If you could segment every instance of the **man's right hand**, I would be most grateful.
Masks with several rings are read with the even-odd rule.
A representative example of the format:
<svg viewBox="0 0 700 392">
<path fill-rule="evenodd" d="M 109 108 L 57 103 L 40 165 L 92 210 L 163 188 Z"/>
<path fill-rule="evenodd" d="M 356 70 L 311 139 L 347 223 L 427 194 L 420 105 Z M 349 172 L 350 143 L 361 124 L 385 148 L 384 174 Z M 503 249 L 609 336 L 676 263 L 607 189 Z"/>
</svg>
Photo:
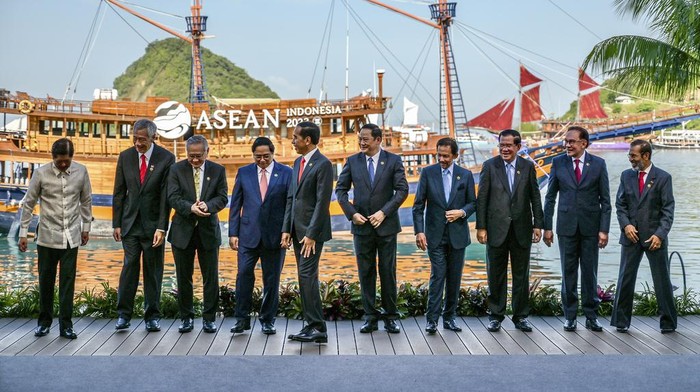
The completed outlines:
<svg viewBox="0 0 700 392">
<path fill-rule="evenodd" d="M 232 250 L 238 250 L 238 248 L 239 238 L 234 236 L 233 237 L 229 237 L 229 244 Z"/>
<path fill-rule="evenodd" d="M 362 225 L 366 223 L 368 219 L 359 213 L 355 213 L 352 217 L 352 220 L 353 224 L 358 225 Z"/>
<path fill-rule="evenodd" d="M 28 247 L 27 246 L 27 238 L 25 237 L 20 237 L 18 241 L 18 246 L 20 251 L 22 252 L 26 252 Z"/>
<path fill-rule="evenodd" d="M 625 235 L 631 242 L 636 243 L 639 241 L 638 232 L 636 228 L 632 225 L 630 224 L 626 226 L 625 225 L 624 232 Z"/>
<path fill-rule="evenodd" d="M 416 244 L 418 248 L 424 251 L 427 249 L 427 239 L 424 233 L 420 233 L 416 234 Z"/>
<path fill-rule="evenodd" d="M 197 203 L 192 204 L 191 208 L 191 212 L 196 215 L 202 217 L 207 217 L 211 215 L 209 212 L 207 212 L 203 211 L 200 207 L 199 202 Z"/>
<path fill-rule="evenodd" d="M 116 242 L 120 242 L 122 240 L 121 233 L 121 228 L 119 227 L 115 228 L 114 227 L 113 236 L 113 237 Z"/>
<path fill-rule="evenodd" d="M 546 246 L 551 247 L 554 238 L 553 235 L 553 231 L 551 230 L 544 230 L 543 242 L 544 242 Z"/>
<path fill-rule="evenodd" d="M 487 230 L 485 229 L 477 229 L 477 238 L 478 242 L 482 244 L 486 244 L 487 240 Z"/>
<path fill-rule="evenodd" d="M 280 246 L 285 249 L 289 249 L 290 248 L 292 244 L 292 240 L 291 235 L 290 233 L 282 233 L 281 241 Z"/>
</svg>

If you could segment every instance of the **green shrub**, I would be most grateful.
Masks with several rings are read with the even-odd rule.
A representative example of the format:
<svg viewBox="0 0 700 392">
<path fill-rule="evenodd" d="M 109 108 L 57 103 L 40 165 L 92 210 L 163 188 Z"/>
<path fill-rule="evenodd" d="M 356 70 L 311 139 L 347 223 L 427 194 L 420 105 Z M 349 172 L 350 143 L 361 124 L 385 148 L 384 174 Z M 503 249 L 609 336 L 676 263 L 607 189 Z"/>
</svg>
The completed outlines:
<svg viewBox="0 0 700 392">
<path fill-rule="evenodd" d="M 487 299 L 488 295 L 488 291 L 487 287 L 483 287 L 479 284 L 476 288 L 460 289 L 457 310 L 457 316 L 486 316 L 488 309 L 488 304 Z"/>
<path fill-rule="evenodd" d="M 542 279 L 540 278 L 535 279 L 530 287 L 529 303 L 530 307 L 530 313 L 534 315 L 545 316 L 553 316 L 562 315 L 563 311 L 560 300 L 560 293 L 555 286 L 549 285 L 541 285 Z"/>
<path fill-rule="evenodd" d="M 402 318 L 419 316 L 424 315 L 427 307 L 428 289 L 426 284 L 414 286 L 410 283 L 403 283 L 398 287 L 397 300 L 397 306 L 399 313 Z"/>
</svg>

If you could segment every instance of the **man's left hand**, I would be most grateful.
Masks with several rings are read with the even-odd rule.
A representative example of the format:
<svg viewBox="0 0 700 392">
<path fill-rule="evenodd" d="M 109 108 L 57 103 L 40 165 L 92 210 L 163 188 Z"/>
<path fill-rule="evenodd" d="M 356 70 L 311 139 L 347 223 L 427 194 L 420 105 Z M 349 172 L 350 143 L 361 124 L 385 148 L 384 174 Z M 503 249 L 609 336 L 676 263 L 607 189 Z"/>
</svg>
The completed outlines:
<svg viewBox="0 0 700 392">
<path fill-rule="evenodd" d="M 446 220 L 450 223 L 455 221 L 464 217 L 465 214 L 463 210 L 459 209 L 454 209 L 456 210 L 452 210 L 446 211 L 445 216 Z"/>
<path fill-rule="evenodd" d="M 164 240 L 164 232 L 160 230 L 156 230 L 154 234 L 152 246 L 154 248 L 156 248 L 163 244 Z"/>
<path fill-rule="evenodd" d="M 662 240 L 657 236 L 656 235 L 652 235 L 649 239 L 645 241 L 645 243 L 649 243 L 649 250 L 652 251 L 658 250 L 661 246 L 662 244 Z"/>
<path fill-rule="evenodd" d="M 386 217 L 383 211 L 381 210 L 380 210 L 369 216 L 369 221 L 375 229 L 379 227 Z"/>
<path fill-rule="evenodd" d="M 88 242 L 89 240 L 89 232 L 81 232 L 81 246 L 85 246 Z"/>
<path fill-rule="evenodd" d="M 603 232 L 599 232 L 598 236 L 599 240 L 598 245 L 600 249 L 602 249 L 606 247 L 608 243 L 608 233 Z"/>
<path fill-rule="evenodd" d="M 302 246 L 301 250 L 301 254 L 304 258 L 308 258 L 311 254 L 315 254 L 315 240 L 308 237 L 304 236 L 301 242 Z"/>
<path fill-rule="evenodd" d="M 540 241 L 541 237 L 541 229 L 537 228 L 533 228 L 532 243 L 537 243 Z"/>
</svg>

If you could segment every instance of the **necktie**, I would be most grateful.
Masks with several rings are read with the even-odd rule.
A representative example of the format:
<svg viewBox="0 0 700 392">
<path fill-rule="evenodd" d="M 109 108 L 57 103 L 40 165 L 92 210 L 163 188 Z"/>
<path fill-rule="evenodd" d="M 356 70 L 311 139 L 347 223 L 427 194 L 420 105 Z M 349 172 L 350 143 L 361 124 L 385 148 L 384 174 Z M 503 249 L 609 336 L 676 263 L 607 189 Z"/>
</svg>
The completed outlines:
<svg viewBox="0 0 700 392">
<path fill-rule="evenodd" d="M 643 171 L 641 171 L 639 172 L 638 181 L 638 185 L 640 197 L 642 194 L 644 189 L 645 181 L 645 174 L 647 174 Z"/>
<path fill-rule="evenodd" d="M 196 167 L 194 175 L 195 193 L 196 197 L 196 201 L 200 201 L 200 173 L 201 169 L 197 168 Z"/>
<path fill-rule="evenodd" d="M 579 159 L 575 159 L 575 174 L 577 182 L 578 183 L 580 183 L 582 175 L 581 169 L 579 165 L 580 164 L 580 160 Z"/>
<path fill-rule="evenodd" d="M 140 175 L 140 183 L 143 184 L 145 179 L 147 168 L 147 166 L 145 154 L 142 154 L 141 156 Z"/>
<path fill-rule="evenodd" d="M 368 170 L 369 174 L 370 184 L 373 185 L 375 173 L 373 161 L 373 159 L 371 156 L 368 160 Z"/>
<path fill-rule="evenodd" d="M 449 170 L 444 168 L 443 173 L 443 186 L 445 194 L 446 201 L 448 203 L 451 190 L 451 174 Z"/>
<path fill-rule="evenodd" d="M 298 176 L 298 183 L 299 183 L 302 177 L 303 171 L 305 166 L 305 162 L 306 162 L 304 157 L 302 157 L 302 158 L 299 169 Z"/>
<path fill-rule="evenodd" d="M 262 170 L 259 187 L 260 187 L 261 200 L 263 200 L 264 201 L 268 187 L 266 172 L 266 170 Z"/>
<path fill-rule="evenodd" d="M 508 163 L 506 166 L 509 185 L 511 193 L 512 193 L 513 189 L 514 181 L 514 168 L 512 163 Z"/>
</svg>

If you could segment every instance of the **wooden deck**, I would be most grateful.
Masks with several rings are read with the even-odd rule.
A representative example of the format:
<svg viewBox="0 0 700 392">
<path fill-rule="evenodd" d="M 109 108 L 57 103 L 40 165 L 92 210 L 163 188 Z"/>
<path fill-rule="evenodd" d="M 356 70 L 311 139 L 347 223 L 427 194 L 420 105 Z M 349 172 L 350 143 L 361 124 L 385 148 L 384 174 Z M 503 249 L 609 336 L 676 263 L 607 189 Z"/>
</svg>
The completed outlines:
<svg viewBox="0 0 700 392">
<path fill-rule="evenodd" d="M 437 335 L 426 335 L 424 318 L 409 318 L 401 320 L 402 333 L 392 335 L 383 331 L 381 321 L 379 331 L 369 334 L 358 333 L 362 320 L 328 322 L 329 343 L 321 345 L 288 341 L 286 335 L 300 331 L 303 322 L 297 320 L 277 319 L 277 335 L 262 335 L 258 322 L 254 322 L 252 331 L 234 335 L 229 332 L 235 319 L 218 319 L 219 330 L 215 335 L 201 332 L 201 320 L 195 320 L 195 331 L 185 334 L 178 333 L 179 320 L 161 320 L 161 332 L 147 333 L 142 322 L 133 319 L 131 328 L 123 331 L 114 331 L 115 320 L 87 318 L 75 319 L 73 323 L 79 338 L 73 341 L 58 337 L 58 325 L 54 325 L 49 336 L 38 338 L 33 336 L 36 319 L 0 319 L 0 356 L 93 356 L 270 355 L 596 355 L 639 355 L 700 354 L 700 315 L 680 317 L 677 333 L 661 334 L 658 328 L 658 319 L 650 317 L 635 317 L 628 334 L 617 333 L 606 318 L 599 319 L 606 326 L 604 332 L 597 333 L 586 330 L 580 317 L 577 332 L 563 332 L 561 319 L 554 317 L 529 317 L 534 329 L 532 333 L 524 333 L 515 329 L 509 320 L 504 321 L 502 330 L 492 334 L 485 329 L 488 318 L 463 317 L 457 320 L 464 330 L 458 333 L 444 330 L 439 326 Z"/>
</svg>

